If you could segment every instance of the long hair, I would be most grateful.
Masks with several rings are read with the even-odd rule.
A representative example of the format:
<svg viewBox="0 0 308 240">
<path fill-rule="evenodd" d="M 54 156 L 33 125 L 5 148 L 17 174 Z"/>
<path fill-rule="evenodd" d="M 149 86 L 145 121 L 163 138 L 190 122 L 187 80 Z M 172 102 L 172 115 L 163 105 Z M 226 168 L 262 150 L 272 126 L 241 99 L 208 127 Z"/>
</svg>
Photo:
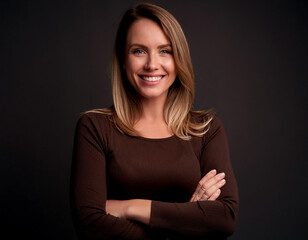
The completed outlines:
<svg viewBox="0 0 308 240">
<path fill-rule="evenodd" d="M 185 36 L 179 23 L 169 12 L 162 8 L 152 4 L 144 3 L 138 5 L 134 8 L 127 10 L 123 16 L 118 28 L 113 52 L 112 67 L 112 80 L 113 100 L 114 106 L 108 109 L 94 110 L 97 112 L 101 112 L 112 116 L 113 121 L 120 131 L 132 136 L 138 136 L 139 134 L 133 127 L 134 123 L 142 113 L 142 107 L 137 92 L 129 82 L 123 67 L 124 63 L 127 33 L 132 23 L 140 19 L 145 18 L 152 20 L 158 24 L 171 42 L 175 64 L 177 72 L 177 76 L 171 87 L 169 88 L 167 100 L 164 109 L 164 117 L 170 131 L 180 138 L 186 140 L 190 139 L 190 135 L 201 136 L 207 132 L 209 124 L 213 117 L 212 111 L 192 111 L 194 96 L 194 74 L 188 44 Z"/>
</svg>

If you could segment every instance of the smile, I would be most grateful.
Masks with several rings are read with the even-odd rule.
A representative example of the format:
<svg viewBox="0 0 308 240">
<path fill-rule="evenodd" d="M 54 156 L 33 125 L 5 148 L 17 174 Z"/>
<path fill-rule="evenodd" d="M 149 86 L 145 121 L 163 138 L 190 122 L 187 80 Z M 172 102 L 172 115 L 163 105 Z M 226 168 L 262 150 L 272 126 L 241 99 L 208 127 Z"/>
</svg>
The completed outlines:
<svg viewBox="0 0 308 240">
<path fill-rule="evenodd" d="M 139 75 L 139 77 L 146 81 L 151 82 L 155 82 L 160 80 L 164 77 L 163 75 L 157 76 L 153 76 Z"/>
</svg>

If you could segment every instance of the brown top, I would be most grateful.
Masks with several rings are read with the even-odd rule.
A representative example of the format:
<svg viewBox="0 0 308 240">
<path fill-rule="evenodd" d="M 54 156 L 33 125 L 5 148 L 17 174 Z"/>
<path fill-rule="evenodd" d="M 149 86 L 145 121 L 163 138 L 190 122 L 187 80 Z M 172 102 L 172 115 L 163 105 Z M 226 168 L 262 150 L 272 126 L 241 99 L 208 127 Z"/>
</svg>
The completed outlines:
<svg viewBox="0 0 308 240">
<path fill-rule="evenodd" d="M 174 136 L 161 139 L 153 139 L 129 136 L 119 132 L 108 116 L 98 113 L 88 113 L 81 116 L 76 127 L 71 184 L 71 204 L 74 222 L 79 236 L 83 239 L 196 239 L 225 239 L 234 231 L 238 210 L 238 193 L 237 186 L 229 158 L 229 153 L 226 135 L 220 120 L 216 117 L 212 120 L 209 131 L 202 137 L 193 137 L 189 142 Z M 107 199 L 125 200 L 130 199 L 152 199 L 150 226 L 146 226 L 141 224 L 107 214 L 105 210 L 105 203 Z M 226 173 L 226 183 L 217 201 L 208 201 L 188 202 L 194 192 L 199 180 L 212 169 Z"/>
</svg>

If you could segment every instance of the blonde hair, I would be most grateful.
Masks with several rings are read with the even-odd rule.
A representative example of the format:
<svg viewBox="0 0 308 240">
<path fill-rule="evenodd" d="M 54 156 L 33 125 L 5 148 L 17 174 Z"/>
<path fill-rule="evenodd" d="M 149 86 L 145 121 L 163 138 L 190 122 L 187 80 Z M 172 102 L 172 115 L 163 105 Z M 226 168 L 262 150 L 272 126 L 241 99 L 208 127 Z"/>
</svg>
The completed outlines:
<svg viewBox="0 0 308 240">
<path fill-rule="evenodd" d="M 213 117 L 213 111 L 193 111 L 192 108 L 194 96 L 194 74 L 188 44 L 181 27 L 175 18 L 167 10 L 152 4 L 144 3 L 138 5 L 134 8 L 127 10 L 123 16 L 117 32 L 113 54 L 112 67 L 112 80 L 113 98 L 114 106 L 110 108 L 93 111 L 107 114 L 111 116 L 115 124 L 120 131 L 132 136 L 139 136 L 139 134 L 133 127 L 134 122 L 141 115 L 142 107 L 138 95 L 133 87 L 128 80 L 123 66 L 125 53 L 127 33 L 131 24 L 139 19 L 146 18 L 154 21 L 159 24 L 164 32 L 171 42 L 173 54 L 177 71 L 177 77 L 173 84 L 169 89 L 167 101 L 164 110 L 164 117 L 169 129 L 178 137 L 186 140 L 190 139 L 190 135 L 197 136 L 202 136 L 209 130 L 209 124 Z"/>
</svg>

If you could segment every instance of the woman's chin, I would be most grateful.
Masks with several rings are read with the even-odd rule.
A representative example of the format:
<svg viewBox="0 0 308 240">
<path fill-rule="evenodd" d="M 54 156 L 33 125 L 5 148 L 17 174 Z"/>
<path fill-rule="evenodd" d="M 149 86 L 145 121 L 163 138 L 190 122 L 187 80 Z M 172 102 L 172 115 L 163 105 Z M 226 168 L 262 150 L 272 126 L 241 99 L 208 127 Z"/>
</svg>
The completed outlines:
<svg viewBox="0 0 308 240">
<path fill-rule="evenodd" d="M 139 92 L 139 95 L 142 96 L 143 99 L 153 100 L 158 99 L 166 99 L 167 97 L 167 92 L 163 92 L 151 91 L 146 91 L 142 92 Z"/>
</svg>

